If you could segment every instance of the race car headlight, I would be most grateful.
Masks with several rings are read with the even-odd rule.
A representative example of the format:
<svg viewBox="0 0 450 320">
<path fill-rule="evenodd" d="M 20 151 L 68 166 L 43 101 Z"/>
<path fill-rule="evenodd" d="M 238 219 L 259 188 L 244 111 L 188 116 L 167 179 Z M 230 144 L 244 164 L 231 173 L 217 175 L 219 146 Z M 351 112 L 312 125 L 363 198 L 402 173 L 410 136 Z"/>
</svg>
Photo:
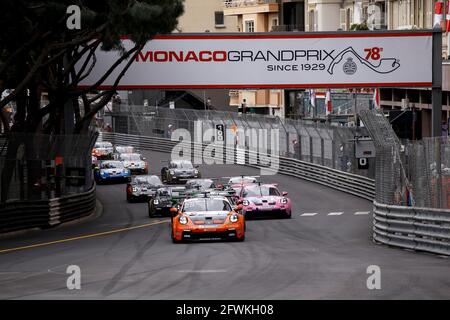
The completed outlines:
<svg viewBox="0 0 450 320">
<path fill-rule="evenodd" d="M 174 175 L 176 173 L 172 170 L 170 170 L 169 173 L 170 175 Z"/>
<path fill-rule="evenodd" d="M 242 204 L 245 206 L 248 206 L 250 204 L 248 200 L 243 200 Z"/>
<path fill-rule="evenodd" d="M 198 170 L 194 170 L 194 172 L 196 175 L 200 172 Z"/>
<path fill-rule="evenodd" d="M 153 203 L 156 205 L 160 204 L 159 203 L 159 200 L 155 199 L 154 201 L 153 199 Z"/>
<path fill-rule="evenodd" d="M 133 192 L 137 192 L 138 190 L 138 188 L 137 187 L 133 187 L 132 190 Z"/>
<path fill-rule="evenodd" d="M 180 224 L 185 225 L 188 223 L 188 220 L 186 216 L 181 216 L 179 219 Z"/>
<path fill-rule="evenodd" d="M 282 204 L 286 204 L 288 201 L 288 199 L 286 198 L 282 198 L 281 201 Z"/>
<path fill-rule="evenodd" d="M 230 221 L 230 222 L 234 223 L 238 221 L 238 216 L 237 214 L 233 214 L 232 216 L 231 214 Z"/>
</svg>

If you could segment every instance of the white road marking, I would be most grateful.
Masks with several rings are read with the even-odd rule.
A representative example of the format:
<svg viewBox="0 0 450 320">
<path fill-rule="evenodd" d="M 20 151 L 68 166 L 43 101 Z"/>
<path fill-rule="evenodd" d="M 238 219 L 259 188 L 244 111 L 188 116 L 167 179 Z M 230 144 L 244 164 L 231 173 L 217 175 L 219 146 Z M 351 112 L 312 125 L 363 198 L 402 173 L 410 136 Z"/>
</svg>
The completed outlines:
<svg viewBox="0 0 450 320">
<path fill-rule="evenodd" d="M 221 269 L 205 269 L 201 270 L 179 270 L 176 272 L 183 273 L 223 273 L 227 272 L 227 270 Z"/>
<path fill-rule="evenodd" d="M 299 216 L 314 216 L 318 214 L 316 213 L 304 213 Z"/>
<path fill-rule="evenodd" d="M 336 216 L 341 215 L 345 212 L 331 212 L 327 215 L 330 216 Z"/>
<path fill-rule="evenodd" d="M 366 215 L 370 214 L 370 211 L 359 211 L 355 212 L 355 215 Z"/>
</svg>

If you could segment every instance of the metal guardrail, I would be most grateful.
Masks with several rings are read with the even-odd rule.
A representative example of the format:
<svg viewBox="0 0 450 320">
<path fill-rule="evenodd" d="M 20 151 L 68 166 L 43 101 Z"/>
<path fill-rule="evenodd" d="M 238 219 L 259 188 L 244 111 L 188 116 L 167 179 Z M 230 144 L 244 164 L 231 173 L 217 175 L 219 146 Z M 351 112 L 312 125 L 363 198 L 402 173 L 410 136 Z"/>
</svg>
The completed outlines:
<svg viewBox="0 0 450 320">
<path fill-rule="evenodd" d="M 5 233 L 35 228 L 47 229 L 58 225 L 90 215 L 94 211 L 96 204 L 96 189 L 94 184 L 91 189 L 86 192 L 48 200 L 30 201 L 15 201 L 7 202 L 4 207 L 0 208 L 0 234 Z"/>
<path fill-rule="evenodd" d="M 437 254 L 450 255 L 450 210 L 428 208 L 385 205 L 374 202 L 373 238 L 376 242 L 385 244 L 391 246 L 399 247 L 419 251 L 429 252 Z"/>
<path fill-rule="evenodd" d="M 377 242 L 392 246 L 439 254 L 450 255 L 450 210 L 386 205 L 374 202 L 373 239 Z M 295 159 L 280 157 L 279 173 L 314 182 L 372 201 L 375 197 L 375 185 L 374 180 L 368 178 Z M 143 150 L 150 150 L 164 152 L 171 152 L 172 148 L 179 142 L 163 138 L 150 137 L 113 133 L 102 133 L 99 138 L 118 144 L 131 145 Z M 245 165 L 260 168 L 259 164 L 249 164 L 248 159 L 252 154 L 247 150 L 245 156 Z M 206 145 L 193 144 L 186 144 L 191 146 L 195 152 L 201 152 Z M 234 162 L 237 163 L 235 156 Z"/>
<path fill-rule="evenodd" d="M 333 169 L 327 167 L 296 159 L 279 157 L 279 173 L 303 179 L 320 184 L 372 201 L 375 196 L 375 189 L 374 180 L 361 176 Z M 150 150 L 162 152 L 171 152 L 173 147 L 180 142 L 174 141 L 164 138 L 151 137 L 114 133 L 102 133 L 98 138 L 109 141 L 114 144 L 131 145 L 142 150 Z M 245 165 L 258 168 L 265 167 L 261 165 L 256 155 L 250 151 L 245 150 Z M 200 145 L 193 143 L 185 145 L 194 148 L 194 152 L 203 150 L 206 145 Z M 258 160 L 257 164 L 251 164 L 249 160 L 252 156 Z M 226 163 L 225 158 L 229 150 L 225 150 L 224 155 L 224 163 Z M 237 164 L 236 153 L 234 163 Z"/>
</svg>

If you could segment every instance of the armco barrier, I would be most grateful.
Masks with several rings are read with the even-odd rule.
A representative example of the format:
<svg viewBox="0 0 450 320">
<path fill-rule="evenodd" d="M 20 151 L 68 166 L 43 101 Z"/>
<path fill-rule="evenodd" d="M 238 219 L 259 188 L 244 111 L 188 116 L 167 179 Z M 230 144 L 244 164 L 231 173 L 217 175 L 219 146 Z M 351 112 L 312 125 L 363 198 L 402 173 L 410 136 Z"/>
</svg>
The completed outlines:
<svg viewBox="0 0 450 320">
<path fill-rule="evenodd" d="M 375 196 L 375 189 L 374 180 L 361 176 L 333 169 L 323 166 L 295 159 L 280 157 L 280 160 L 278 173 L 300 178 L 327 186 L 372 201 Z M 130 145 L 142 150 L 150 150 L 162 152 L 171 152 L 172 148 L 179 142 L 164 138 L 141 136 L 116 133 L 102 133 L 98 138 L 114 143 L 112 144 Z M 258 157 L 250 151 L 246 150 L 245 156 L 246 160 L 245 165 L 259 168 L 264 166 L 256 164 L 250 164 L 248 160 L 250 156 Z M 200 151 L 200 146 L 202 149 L 207 145 L 201 145 L 193 143 L 194 151 Z M 188 142 L 187 146 L 192 147 Z"/>
<path fill-rule="evenodd" d="M 450 210 L 385 205 L 374 202 L 373 237 L 374 241 L 392 246 L 446 255 L 450 255 Z M 364 177 L 340 171 L 315 164 L 295 159 L 280 157 L 279 173 L 303 179 L 317 183 L 373 201 L 375 197 L 375 185 L 374 180 Z M 140 149 L 164 152 L 170 152 L 177 142 L 162 138 L 139 136 L 114 133 L 104 133 L 99 138 L 118 144 L 135 146 Z M 201 152 L 205 145 L 194 145 L 194 151 Z M 248 157 L 252 154 L 246 151 L 246 165 L 256 167 L 262 166 L 248 164 Z"/>
<path fill-rule="evenodd" d="M 48 200 L 30 201 L 21 201 L 7 202 L 4 207 L 0 207 L 0 233 L 4 233 L 35 228 L 40 228 L 44 229 L 56 226 L 62 223 L 78 219 L 89 215 L 94 211 L 96 204 L 96 199 L 95 184 L 89 191 L 82 193 Z"/>
<path fill-rule="evenodd" d="M 373 239 L 377 242 L 392 246 L 446 255 L 450 255 L 450 210 L 413 207 L 395 206 L 380 204 L 374 201 Z"/>
</svg>

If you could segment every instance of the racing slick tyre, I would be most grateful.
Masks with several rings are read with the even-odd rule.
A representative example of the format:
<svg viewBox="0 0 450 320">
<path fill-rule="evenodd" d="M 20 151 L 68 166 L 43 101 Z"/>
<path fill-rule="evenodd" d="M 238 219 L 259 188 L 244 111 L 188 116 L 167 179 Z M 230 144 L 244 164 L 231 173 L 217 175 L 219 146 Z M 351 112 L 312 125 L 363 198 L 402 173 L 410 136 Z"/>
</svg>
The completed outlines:
<svg viewBox="0 0 450 320">
<path fill-rule="evenodd" d="M 170 234 L 172 242 L 172 243 L 176 244 L 183 243 L 183 240 L 177 240 L 173 235 L 173 231 L 171 227 L 171 229 Z"/>
<path fill-rule="evenodd" d="M 290 211 L 288 214 L 287 212 L 284 216 L 284 219 L 291 219 L 292 217 L 292 215 Z"/>
<path fill-rule="evenodd" d="M 152 206 L 148 205 L 148 214 L 149 218 L 154 218 L 155 216 L 155 211 Z"/>
<path fill-rule="evenodd" d="M 131 203 L 134 202 L 133 196 L 132 198 L 131 196 L 127 194 L 127 202 Z"/>
<path fill-rule="evenodd" d="M 167 176 L 165 168 L 164 167 L 161 171 L 161 179 L 163 183 L 167 183 Z"/>
<path fill-rule="evenodd" d="M 176 240 L 176 239 L 172 237 L 172 242 L 175 244 L 179 244 L 184 242 L 181 240 Z"/>
</svg>

